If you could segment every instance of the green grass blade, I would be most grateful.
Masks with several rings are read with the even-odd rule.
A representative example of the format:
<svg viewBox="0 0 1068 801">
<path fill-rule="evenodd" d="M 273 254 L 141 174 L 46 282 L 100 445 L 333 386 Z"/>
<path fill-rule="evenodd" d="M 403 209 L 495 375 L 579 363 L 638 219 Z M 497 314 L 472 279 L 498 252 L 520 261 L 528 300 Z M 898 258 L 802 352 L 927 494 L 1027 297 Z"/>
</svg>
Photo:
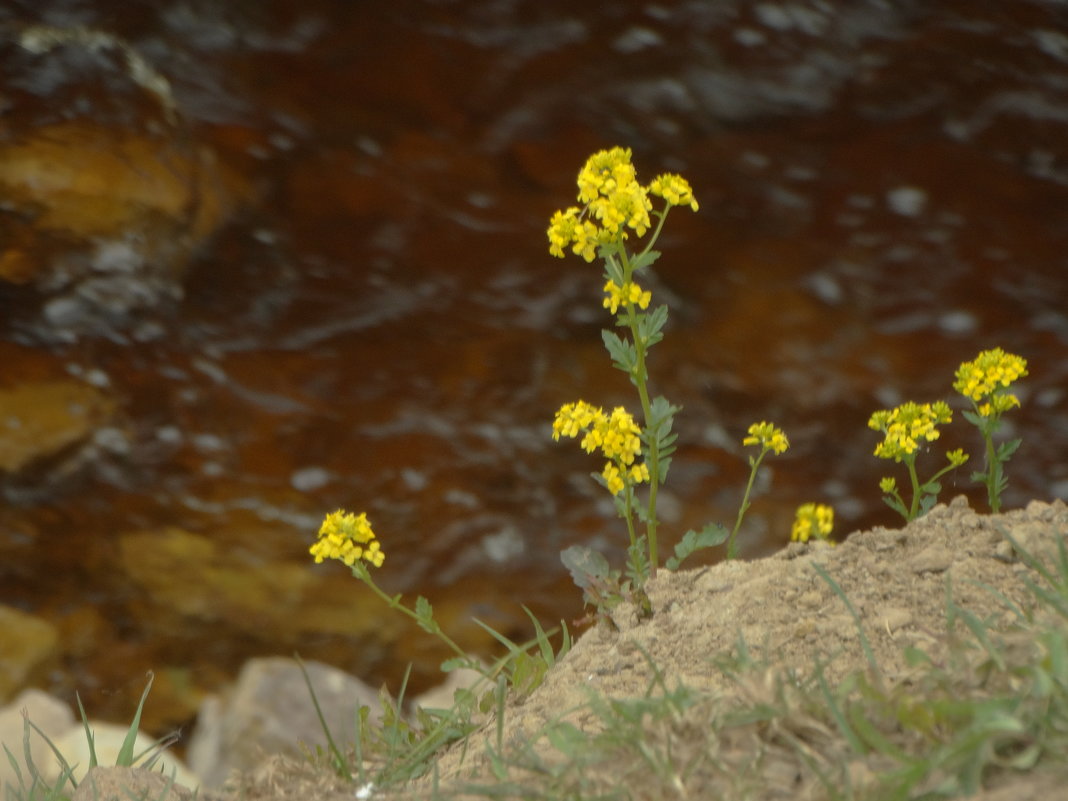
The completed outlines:
<svg viewBox="0 0 1068 801">
<path fill-rule="evenodd" d="M 116 762 L 116 766 L 123 767 L 132 767 L 136 761 L 134 751 L 136 741 L 139 730 L 142 712 L 154 680 L 154 673 L 149 670 L 147 683 L 136 709 L 135 713 L 121 747 Z"/>
<path fill-rule="evenodd" d="M 344 756 L 336 744 L 322 711 L 305 665 L 298 654 L 294 654 L 294 658 L 297 663 L 309 692 L 318 719 L 327 741 L 328 748 L 335 771 L 339 777 L 349 779 L 349 774 Z"/>
<path fill-rule="evenodd" d="M 97 757 L 95 749 L 95 736 L 89 725 L 88 716 L 80 699 L 80 695 L 76 692 L 76 700 L 83 726 L 85 732 L 90 759 L 88 769 L 90 770 L 98 765 Z"/>
</svg>

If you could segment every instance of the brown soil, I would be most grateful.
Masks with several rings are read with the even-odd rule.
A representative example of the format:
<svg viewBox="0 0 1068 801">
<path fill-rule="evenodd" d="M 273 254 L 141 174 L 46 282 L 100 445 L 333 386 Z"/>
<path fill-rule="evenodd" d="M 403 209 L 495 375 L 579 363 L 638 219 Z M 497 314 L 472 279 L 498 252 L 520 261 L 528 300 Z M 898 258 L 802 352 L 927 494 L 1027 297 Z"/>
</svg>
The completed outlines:
<svg viewBox="0 0 1068 801">
<path fill-rule="evenodd" d="M 741 636 L 756 662 L 767 662 L 767 677 L 791 668 L 798 676 L 810 676 L 818 663 L 831 687 L 867 664 L 856 623 L 842 599 L 816 571 L 817 564 L 841 587 L 853 606 L 884 678 L 889 682 L 905 680 L 911 669 L 902 658 L 905 647 L 915 645 L 937 661 L 945 655 L 947 597 L 986 621 L 1010 615 L 995 592 L 1026 609 L 1034 603 L 1023 579 L 1035 576 L 1020 560 L 1006 533 L 1030 553 L 1049 555 L 1056 536 L 1068 534 L 1068 505 L 1033 502 L 1025 509 L 998 515 L 977 514 L 962 496 L 902 529 L 879 528 L 853 534 L 838 546 L 793 544 L 767 559 L 726 562 L 697 570 L 663 571 L 646 586 L 655 614 L 641 621 L 631 607 L 616 615 L 617 632 L 604 624 L 584 634 L 536 691 L 506 707 L 504 741 L 507 745 L 535 741 L 542 727 L 563 715 L 585 731 L 599 726 L 586 705 L 591 691 L 614 698 L 640 697 L 653 685 L 655 664 L 670 688 L 681 682 L 715 698 L 746 693 L 755 698 L 772 689 L 758 677 L 739 682 L 722 671 L 722 658 L 735 652 Z M 767 750 L 745 757 L 746 741 L 722 743 L 722 761 L 750 768 L 758 761 L 758 782 L 749 782 L 747 799 L 826 798 L 823 787 L 790 749 Z M 987 776 L 984 800 L 1057 797 L 1065 768 L 1045 761 L 1029 773 L 1006 773 Z M 437 762 L 442 787 L 457 786 L 477 775 L 485 782 L 487 764 L 482 743 L 496 741 L 495 724 L 491 721 L 472 737 L 462 764 L 456 747 Z M 310 791 L 308 771 L 276 766 L 242 789 L 252 797 L 292 798 Z M 733 797 L 691 777 L 677 797 L 710 798 Z M 336 793 L 352 797 L 352 786 L 334 786 L 320 775 L 313 793 L 322 798 Z M 430 797 L 429 787 L 418 787 L 414 797 Z M 860 775 L 879 766 L 856 765 Z M 646 797 L 635 784 L 635 798 Z"/>
</svg>

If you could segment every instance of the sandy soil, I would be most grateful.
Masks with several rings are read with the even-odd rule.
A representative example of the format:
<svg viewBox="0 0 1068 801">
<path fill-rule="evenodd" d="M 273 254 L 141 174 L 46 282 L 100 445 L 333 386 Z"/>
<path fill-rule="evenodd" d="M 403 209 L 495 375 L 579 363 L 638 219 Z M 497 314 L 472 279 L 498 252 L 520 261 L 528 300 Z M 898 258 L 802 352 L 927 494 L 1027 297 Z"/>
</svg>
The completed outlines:
<svg viewBox="0 0 1068 801">
<path fill-rule="evenodd" d="M 787 667 L 808 676 L 819 661 L 831 686 L 866 664 L 855 619 L 841 598 L 815 569 L 818 565 L 839 585 L 855 609 L 882 673 L 890 682 L 906 678 L 910 669 L 901 656 L 907 645 L 916 645 L 937 661 L 945 653 L 947 595 L 982 619 L 992 621 L 1009 614 L 993 590 L 1025 608 L 1033 604 L 1024 580 L 1031 575 L 1006 535 L 1033 554 L 1050 554 L 1058 535 L 1068 535 L 1068 505 L 1032 502 L 1027 508 L 995 516 L 976 513 L 962 496 L 904 528 L 856 532 L 838 546 L 793 544 L 767 559 L 731 562 L 677 573 L 662 571 L 647 587 L 655 614 L 641 621 L 630 607 L 616 614 L 617 632 L 604 624 L 585 633 L 539 688 L 506 708 L 504 742 L 513 744 L 532 740 L 545 725 L 563 716 L 585 731 L 599 725 L 586 706 L 591 690 L 613 698 L 640 697 L 651 685 L 656 665 L 669 687 L 681 682 L 714 696 L 763 692 L 759 680 L 740 684 L 721 669 L 723 656 L 734 652 L 742 636 L 754 660 L 767 662 L 770 672 Z M 816 783 L 802 778 L 795 756 L 782 755 L 781 763 L 766 762 L 766 786 L 754 788 L 753 799 L 824 797 Z M 1056 771 L 1041 763 L 1032 773 L 993 777 L 983 798 L 988 801 L 1055 796 Z M 461 765 L 458 747 L 443 756 L 437 765 L 443 786 L 485 775 L 486 759 L 479 744 L 496 738 L 493 720 L 473 736 Z M 308 776 L 277 769 L 266 771 L 243 790 L 250 797 L 292 798 L 312 790 Z M 321 798 L 354 790 L 319 779 L 314 791 Z M 691 786 L 686 797 L 720 798 L 711 788 L 695 796 Z M 427 796 L 429 787 L 416 788 L 415 797 Z"/>
</svg>

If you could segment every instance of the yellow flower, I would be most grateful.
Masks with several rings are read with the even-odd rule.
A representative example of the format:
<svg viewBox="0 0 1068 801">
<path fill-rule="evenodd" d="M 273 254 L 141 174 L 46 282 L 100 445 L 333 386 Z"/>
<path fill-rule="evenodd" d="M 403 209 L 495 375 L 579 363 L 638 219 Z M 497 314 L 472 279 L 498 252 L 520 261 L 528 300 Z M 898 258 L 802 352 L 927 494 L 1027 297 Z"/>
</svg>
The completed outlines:
<svg viewBox="0 0 1068 801">
<path fill-rule="evenodd" d="M 383 563 L 385 556 L 365 514 L 356 515 L 339 510 L 327 515 L 320 528 L 317 541 L 309 549 L 317 564 L 328 558 L 340 560 L 350 567 L 362 559 L 378 568 Z"/>
<path fill-rule="evenodd" d="M 603 302 L 603 306 L 609 309 L 612 314 L 617 313 L 620 304 L 635 304 L 644 311 L 651 301 L 651 292 L 642 290 L 636 282 L 628 282 L 621 287 L 610 279 L 604 286 L 606 296 Z"/>
<path fill-rule="evenodd" d="M 882 492 L 889 494 L 895 493 L 897 489 L 896 479 L 892 477 L 883 477 L 880 481 L 880 488 Z"/>
<path fill-rule="evenodd" d="M 679 206 L 688 205 L 695 213 L 700 208 L 694 197 L 689 183 L 683 178 L 676 174 L 661 174 L 649 186 L 648 192 L 655 196 L 661 197 L 673 206 Z"/>
<path fill-rule="evenodd" d="M 580 209 L 571 207 L 563 211 L 557 211 L 552 217 L 547 234 L 550 244 L 550 254 L 561 258 L 565 256 L 564 249 L 570 246 L 574 254 L 582 256 L 587 262 L 592 262 L 595 258 L 598 241 L 598 228 L 587 220 L 582 219 Z"/>
<path fill-rule="evenodd" d="M 955 467 L 959 467 L 968 461 L 969 455 L 963 452 L 963 449 L 959 448 L 955 450 L 947 453 L 947 457 L 950 463 Z"/>
<path fill-rule="evenodd" d="M 632 151 L 617 146 L 607 150 L 599 151 L 588 158 L 578 176 L 579 193 L 578 198 L 582 203 L 590 204 L 600 196 L 608 196 L 617 191 L 628 188 L 637 183 L 635 169 L 631 162 Z"/>
<path fill-rule="evenodd" d="M 951 410 L 945 402 L 939 401 L 932 404 L 918 404 L 910 401 L 891 410 L 878 411 L 873 414 L 868 423 L 869 428 L 884 433 L 885 437 L 883 442 L 876 446 L 874 453 L 879 458 L 893 459 L 898 462 L 916 452 L 920 440 L 933 441 L 939 438 L 940 434 L 936 425 L 951 422 L 952 416 Z"/>
<path fill-rule="evenodd" d="M 743 439 L 743 446 L 758 445 L 764 450 L 769 450 L 777 454 L 785 452 L 790 445 L 784 432 L 769 422 L 753 423 L 748 429 L 749 436 Z"/>
<path fill-rule="evenodd" d="M 1015 405 L 1019 405 L 1019 401 L 1013 395 L 1001 395 L 1000 391 L 1018 379 L 1027 375 L 1027 362 L 1022 357 L 1004 352 L 1000 347 L 980 353 L 974 361 L 961 364 L 956 373 L 956 380 L 953 386 L 956 391 L 975 402 L 979 402 L 992 397 L 995 403 L 993 408 L 986 406 L 987 412 L 980 406 L 980 414 L 987 417 L 990 411 L 998 412 L 1005 411 Z M 998 397 L 1011 398 L 1011 401 L 1000 401 L 1002 408 L 998 408 Z"/>
<path fill-rule="evenodd" d="M 807 542 L 812 536 L 827 541 L 833 528 L 834 514 L 832 507 L 823 504 L 807 503 L 802 505 L 797 509 L 795 521 L 792 527 L 791 536 L 792 541 Z"/>
<path fill-rule="evenodd" d="M 650 217 L 652 206 L 650 195 L 661 197 L 670 205 L 688 205 L 696 212 L 698 204 L 687 181 L 677 174 L 661 174 L 647 187 L 638 183 L 630 149 L 615 147 L 592 154 L 577 175 L 578 199 L 582 205 L 555 212 L 547 232 L 552 256 L 563 257 L 567 248 L 589 262 L 595 258 L 598 246 L 621 242 L 628 237 L 627 229 L 633 230 L 638 236 L 644 236 L 651 226 Z"/>
<path fill-rule="evenodd" d="M 614 463 L 609 461 L 605 465 L 602 475 L 604 477 L 608 491 L 613 495 L 618 495 L 623 489 L 625 485 L 618 468 Z"/>
<path fill-rule="evenodd" d="M 618 494 L 625 485 L 624 476 L 629 477 L 631 484 L 649 480 L 648 468 L 643 464 L 635 464 L 636 457 L 641 453 L 641 430 L 630 414 L 622 407 L 616 407 L 609 416 L 601 408 L 593 406 L 583 401 L 563 405 L 556 414 L 553 424 L 553 439 L 558 441 L 561 436 L 573 438 L 582 433 L 581 445 L 588 454 L 598 449 L 608 461 L 602 473 L 612 494 Z"/>
<path fill-rule="evenodd" d="M 637 484 L 650 481 L 648 467 L 644 463 L 632 465 L 625 473 L 620 471 L 619 466 L 611 461 L 607 461 L 602 472 L 607 488 L 611 494 L 618 495 L 625 487 L 624 475 L 630 479 L 630 483 Z"/>
<path fill-rule="evenodd" d="M 639 455 L 641 450 L 640 436 L 641 430 L 634 421 L 632 416 L 622 407 L 616 407 L 605 425 L 602 437 L 601 446 L 602 451 L 606 458 L 612 459 L 628 466 L 633 464 L 635 456 Z"/>
<path fill-rule="evenodd" d="M 558 441 L 561 435 L 571 438 L 577 436 L 580 432 L 606 420 L 603 410 L 580 400 L 575 403 L 564 404 L 557 412 L 553 423 L 553 439 Z"/>
</svg>

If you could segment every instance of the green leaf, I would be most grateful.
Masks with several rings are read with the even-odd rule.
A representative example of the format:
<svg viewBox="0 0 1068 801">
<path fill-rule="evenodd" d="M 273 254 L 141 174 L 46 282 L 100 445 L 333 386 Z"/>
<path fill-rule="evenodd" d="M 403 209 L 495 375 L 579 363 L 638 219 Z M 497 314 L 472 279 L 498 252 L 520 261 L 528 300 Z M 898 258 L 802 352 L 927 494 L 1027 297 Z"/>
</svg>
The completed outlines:
<svg viewBox="0 0 1068 801">
<path fill-rule="evenodd" d="M 632 343 L 625 341 L 613 332 L 606 330 L 602 330 L 602 339 L 615 367 L 628 375 L 632 374 L 637 363 L 636 349 Z"/>
<path fill-rule="evenodd" d="M 967 421 L 978 427 L 982 427 L 986 421 L 986 418 L 973 411 L 963 410 L 962 415 Z"/>
<path fill-rule="evenodd" d="M 661 453 L 659 460 L 658 480 L 661 485 L 666 483 L 668 473 L 672 460 L 670 456 L 665 456 Z M 674 450 L 674 448 L 670 448 L 669 453 Z"/>
<path fill-rule="evenodd" d="M 581 589 L 586 589 L 593 584 L 593 579 L 607 579 L 610 574 L 610 567 L 605 557 L 588 546 L 574 545 L 562 551 L 560 555 L 561 561 L 571 574 L 574 582 Z"/>
<path fill-rule="evenodd" d="M 936 496 L 941 492 L 942 488 L 941 483 L 937 481 L 930 481 L 921 486 L 921 493 L 924 495 L 931 495 Z"/>
<path fill-rule="evenodd" d="M 711 521 L 698 531 L 692 530 L 687 531 L 680 542 L 676 544 L 674 556 L 667 560 L 666 567 L 670 570 L 676 570 L 681 563 L 696 551 L 717 546 L 728 540 L 729 532 L 725 526 Z"/>
<path fill-rule="evenodd" d="M 650 413 L 649 428 L 659 432 L 660 427 L 666 425 L 662 433 L 665 434 L 670 432 L 673 418 L 676 413 L 681 411 L 682 407 L 673 405 L 662 396 L 658 396 L 650 402 Z"/>
<path fill-rule="evenodd" d="M 440 666 L 440 670 L 445 673 L 453 672 L 458 669 L 472 667 L 472 659 L 465 657 L 453 657 L 443 661 Z"/>
<path fill-rule="evenodd" d="M 659 342 L 663 337 L 662 330 L 668 319 L 668 309 L 667 305 L 660 305 L 650 313 L 638 315 L 637 335 L 647 348 Z"/>
<path fill-rule="evenodd" d="M 1016 439 L 1004 443 L 997 449 L 996 458 L 1001 462 L 1007 462 L 1020 446 L 1022 443 L 1022 439 Z"/>
<path fill-rule="evenodd" d="M 909 511 L 905 506 L 902 501 L 895 497 L 890 495 L 885 495 L 882 499 L 890 508 L 902 515 L 902 516 L 907 522 L 909 519 Z"/>
<path fill-rule="evenodd" d="M 937 502 L 937 495 L 925 495 L 921 497 L 919 506 L 920 507 L 918 516 L 924 516 Z"/>
<path fill-rule="evenodd" d="M 606 254 L 602 247 L 600 254 L 605 266 L 603 277 L 606 281 L 612 281 L 621 287 L 624 282 L 624 275 L 622 266 L 614 254 Z"/>
<path fill-rule="evenodd" d="M 661 252 L 653 250 L 636 255 L 631 261 L 632 273 L 635 273 L 639 271 L 652 266 L 661 256 Z"/>
</svg>

